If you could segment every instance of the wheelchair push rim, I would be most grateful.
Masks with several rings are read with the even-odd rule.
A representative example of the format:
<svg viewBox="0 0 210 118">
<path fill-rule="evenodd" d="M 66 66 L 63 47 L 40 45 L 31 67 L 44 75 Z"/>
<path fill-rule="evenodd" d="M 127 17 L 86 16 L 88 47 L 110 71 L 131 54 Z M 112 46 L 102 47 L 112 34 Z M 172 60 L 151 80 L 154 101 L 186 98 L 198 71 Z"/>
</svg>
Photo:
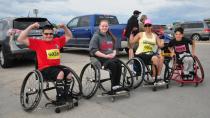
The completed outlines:
<svg viewBox="0 0 210 118">
<path fill-rule="evenodd" d="M 133 58 L 129 60 L 128 61 L 126 64 L 129 68 L 130 69 L 133 76 L 133 88 L 135 89 L 137 88 L 142 84 L 144 76 L 145 76 L 145 70 L 144 66 L 145 68 L 144 64 L 141 59 L 134 57 L 136 58 Z"/>
<path fill-rule="evenodd" d="M 34 110 L 38 105 L 41 99 L 42 95 L 43 84 L 43 80 L 42 76 L 40 72 L 36 70 L 33 71 L 29 73 L 28 73 L 23 82 L 21 87 L 20 98 L 20 102 L 22 106 L 22 107 L 25 111 L 30 112 Z M 34 96 L 34 99 L 31 98 Z M 30 103 L 31 101 L 31 105 Z"/>
<path fill-rule="evenodd" d="M 99 74 L 99 69 L 93 64 L 91 63 L 89 63 L 85 65 L 82 70 L 80 75 L 82 87 L 82 93 L 84 98 L 89 99 L 95 94 L 98 88 L 99 84 L 100 76 L 99 77 L 100 72 Z"/>
<path fill-rule="evenodd" d="M 194 67 L 195 75 L 194 76 L 194 80 L 198 82 L 198 83 L 202 83 L 204 79 L 204 71 L 200 61 L 199 60 L 197 56 L 195 56 L 193 57 L 195 62 Z"/>
<path fill-rule="evenodd" d="M 121 85 L 125 88 L 127 89 L 131 89 L 133 85 L 133 76 L 132 72 L 128 66 L 123 62 L 121 60 L 117 59 L 121 64 L 122 69 L 121 73 L 120 84 Z"/>
</svg>

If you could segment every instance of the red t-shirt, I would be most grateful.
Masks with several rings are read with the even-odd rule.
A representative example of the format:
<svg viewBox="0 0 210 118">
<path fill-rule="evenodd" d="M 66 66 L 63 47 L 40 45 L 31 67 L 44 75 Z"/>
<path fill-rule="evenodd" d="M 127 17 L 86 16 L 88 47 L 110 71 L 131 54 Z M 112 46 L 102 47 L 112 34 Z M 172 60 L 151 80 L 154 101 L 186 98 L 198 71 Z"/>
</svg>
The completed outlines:
<svg viewBox="0 0 210 118">
<path fill-rule="evenodd" d="M 36 53 L 36 54 L 38 61 L 38 69 L 41 70 L 47 67 L 52 66 L 60 65 L 60 50 L 65 44 L 65 40 L 67 39 L 63 36 L 59 38 L 55 38 L 51 41 L 44 41 L 39 39 L 29 38 L 29 48 L 35 51 Z"/>
</svg>

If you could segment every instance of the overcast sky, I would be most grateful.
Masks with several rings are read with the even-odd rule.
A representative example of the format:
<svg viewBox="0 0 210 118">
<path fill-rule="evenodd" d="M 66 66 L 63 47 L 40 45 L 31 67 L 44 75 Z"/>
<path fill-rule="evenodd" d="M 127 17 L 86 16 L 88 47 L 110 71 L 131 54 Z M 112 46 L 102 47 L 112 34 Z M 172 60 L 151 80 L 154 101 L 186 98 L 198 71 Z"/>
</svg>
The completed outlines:
<svg viewBox="0 0 210 118">
<path fill-rule="evenodd" d="M 0 0 L 0 18 L 18 16 L 29 16 L 27 15 L 34 16 L 33 9 L 38 9 L 39 11 L 38 16 L 47 17 L 51 22 L 58 23 L 62 22 L 66 23 L 73 17 L 82 15 L 99 13 L 97 14 L 109 14 L 116 15 L 121 23 L 126 23 L 128 18 L 131 16 L 134 10 L 138 10 L 142 12 L 142 14 L 146 14 L 150 18 L 151 18 L 154 23 L 159 24 L 168 24 L 176 21 L 193 20 L 201 20 L 205 18 L 210 18 L 210 0 Z"/>
</svg>

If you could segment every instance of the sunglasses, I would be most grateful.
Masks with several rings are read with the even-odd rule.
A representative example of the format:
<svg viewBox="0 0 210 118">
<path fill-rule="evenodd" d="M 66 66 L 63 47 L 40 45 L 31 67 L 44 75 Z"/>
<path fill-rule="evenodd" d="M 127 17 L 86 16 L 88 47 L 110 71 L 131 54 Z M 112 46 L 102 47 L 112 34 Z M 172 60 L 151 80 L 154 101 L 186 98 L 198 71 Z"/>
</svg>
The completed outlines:
<svg viewBox="0 0 210 118">
<path fill-rule="evenodd" d="M 44 35 L 53 35 L 53 33 L 44 33 Z"/>
<path fill-rule="evenodd" d="M 145 24 L 144 27 L 151 27 L 153 25 L 151 24 Z"/>
</svg>

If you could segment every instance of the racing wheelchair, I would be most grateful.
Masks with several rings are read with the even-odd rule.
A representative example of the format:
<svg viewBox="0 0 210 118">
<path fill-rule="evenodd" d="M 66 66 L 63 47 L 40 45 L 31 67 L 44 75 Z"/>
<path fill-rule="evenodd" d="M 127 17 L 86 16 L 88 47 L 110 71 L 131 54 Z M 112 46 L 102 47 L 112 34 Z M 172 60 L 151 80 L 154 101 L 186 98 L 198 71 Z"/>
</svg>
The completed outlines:
<svg viewBox="0 0 210 118">
<path fill-rule="evenodd" d="M 143 87 L 153 87 L 153 91 L 156 91 L 158 86 L 164 86 L 165 84 L 166 88 L 169 88 L 169 81 L 167 77 L 161 78 L 163 79 L 159 79 L 158 80 L 157 75 L 158 70 L 156 65 L 154 65 L 151 61 L 149 64 L 145 64 L 143 60 L 139 57 L 135 56 L 137 57 L 134 57 L 127 61 L 126 65 L 130 68 L 131 71 L 132 69 L 133 79 L 134 77 L 133 88 L 135 89 L 139 87 L 144 81 L 145 83 Z M 152 77 L 153 76 L 155 77 Z"/>
<path fill-rule="evenodd" d="M 198 84 L 203 82 L 204 78 L 204 71 L 200 61 L 197 56 L 196 56 L 188 55 L 193 58 L 193 70 L 194 70 L 191 74 L 190 72 L 190 76 L 187 80 L 184 76 L 184 67 L 182 61 L 177 59 L 175 56 L 172 59 L 173 64 L 172 69 L 173 70 L 169 73 L 172 73 L 168 75 L 171 75 L 169 76 L 170 80 L 173 80 L 180 84 L 182 85 L 180 86 L 182 86 L 187 83 L 192 83 L 196 85 L 194 86 L 198 86 Z"/>
<path fill-rule="evenodd" d="M 111 101 L 113 102 L 115 101 L 115 97 L 120 96 L 130 96 L 129 90 L 132 86 L 133 82 L 133 79 L 132 74 L 130 70 L 126 65 L 125 63 L 118 59 L 117 60 L 121 65 L 122 68 L 121 73 L 120 84 L 123 88 L 125 90 L 117 92 L 116 93 L 112 95 L 106 94 L 110 91 L 112 91 L 111 79 L 110 78 L 109 73 L 110 75 L 110 71 L 109 69 L 105 69 L 104 66 L 102 66 L 98 59 L 94 57 L 91 57 L 91 61 L 84 66 L 82 70 L 80 75 L 82 86 L 82 90 L 83 96 L 85 99 L 89 99 L 95 95 L 98 89 L 102 90 L 102 94 L 101 95 L 99 94 L 96 96 L 101 97 L 111 97 Z M 103 77 L 102 75 L 103 73 Z"/>
<path fill-rule="evenodd" d="M 35 70 L 33 70 L 27 74 L 25 78 L 22 83 L 20 94 L 20 102 L 22 107 L 24 111 L 28 112 L 32 112 L 37 107 L 41 100 L 43 93 L 45 97 L 49 102 L 50 103 L 46 103 L 45 106 L 47 108 L 55 108 L 55 112 L 58 113 L 60 113 L 60 111 L 66 109 L 70 109 L 74 107 L 74 106 L 78 106 L 78 101 L 80 97 L 82 94 L 81 92 L 82 88 L 80 80 L 77 74 L 72 69 L 68 67 L 69 70 L 72 75 L 72 81 L 71 81 L 69 90 L 68 90 L 71 94 L 72 99 L 67 101 L 66 102 L 64 105 L 57 105 L 56 102 L 56 85 L 55 81 L 45 80 L 45 78 L 43 78 L 41 73 L 37 68 L 37 61 L 35 65 Z"/>
</svg>

